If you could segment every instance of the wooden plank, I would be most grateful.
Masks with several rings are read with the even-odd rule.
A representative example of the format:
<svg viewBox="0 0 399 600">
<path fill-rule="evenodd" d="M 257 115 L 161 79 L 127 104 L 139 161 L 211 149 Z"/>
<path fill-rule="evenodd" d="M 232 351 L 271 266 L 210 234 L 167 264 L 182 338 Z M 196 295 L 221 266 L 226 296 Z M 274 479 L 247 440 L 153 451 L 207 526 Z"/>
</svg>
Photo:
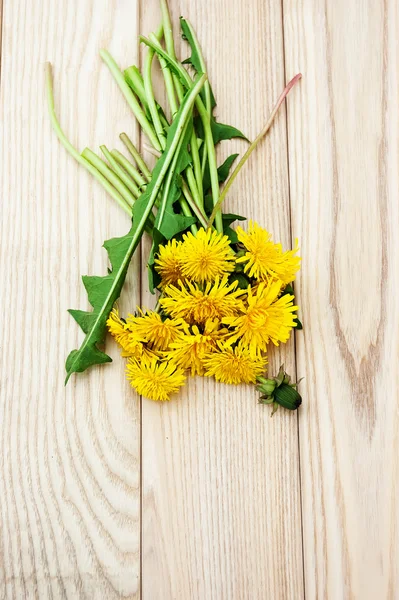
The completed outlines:
<svg viewBox="0 0 399 600">
<path fill-rule="evenodd" d="M 96 151 L 100 143 L 116 144 L 119 132 L 126 128 L 135 134 L 128 108 L 97 53 L 104 45 L 113 51 L 117 60 L 126 64 L 136 57 L 137 9 L 135 2 L 44 0 L 37 2 L 4 0 L 1 106 L 1 256 L 3 325 L 1 331 L 0 470 L 0 514 L 1 522 L 0 597 L 5 598 L 135 598 L 139 597 L 140 534 L 139 404 L 123 377 L 122 361 L 74 378 L 64 389 L 64 359 L 82 337 L 66 310 L 70 307 L 88 308 L 87 299 L 80 280 L 80 273 L 104 274 L 107 261 L 101 246 L 105 238 L 123 234 L 129 228 L 129 218 L 107 197 L 98 184 L 71 159 L 52 134 L 45 104 L 44 61 L 54 62 L 56 101 L 64 128 L 79 148 L 88 142 Z M 138 261 L 124 297 L 129 306 L 139 298 Z M 109 352 L 116 358 L 117 350 L 110 343 Z"/>
<path fill-rule="evenodd" d="M 272 420 L 268 409 L 257 404 L 256 394 L 250 387 L 230 388 L 197 378 L 170 404 L 162 406 L 142 399 L 142 487 L 143 492 L 142 553 L 142 587 L 144 599 L 201 598 L 229 599 L 262 598 L 299 598 L 303 595 L 302 574 L 300 499 L 298 463 L 297 416 L 281 410 Z M 248 2 L 217 0 L 206 5 L 198 1 L 175 0 L 170 2 L 175 25 L 180 15 L 189 18 L 196 30 L 208 61 L 210 78 L 218 101 L 217 113 L 221 121 L 235 124 L 253 138 L 264 124 L 274 102 L 284 85 L 284 71 L 281 9 L 277 3 L 254 0 Z M 285 114 L 283 109 L 269 138 L 254 156 L 251 164 L 237 181 L 226 206 L 265 225 L 287 246 L 290 241 L 289 203 Z M 157 2 L 152 0 L 145 3 L 141 19 L 141 31 L 146 34 L 156 29 L 160 18 Z M 270 357 L 272 371 L 285 359 L 288 369 L 294 371 L 294 348 L 289 346 L 284 356 L 275 354 Z M 238 142 L 225 145 L 221 151 L 220 161 L 235 149 L 242 153 L 246 143 Z M 146 291 L 145 255 L 143 261 L 143 303 L 153 307 L 154 301 Z M 183 56 L 189 55 L 184 44 Z"/>
<path fill-rule="evenodd" d="M 1 64 L 2 46 L 2 23 L 3 5 L 3 0 L 0 0 L 0 82 L 1 80 Z"/>
<path fill-rule="evenodd" d="M 375 3 L 310 0 L 284 0 L 285 46 L 287 77 L 302 69 L 304 75 L 297 102 L 290 104 L 288 128 L 293 230 L 300 234 L 303 262 L 299 293 L 305 329 L 297 344 L 298 372 L 306 376 L 303 393 L 305 400 L 300 416 L 300 439 L 304 529 L 305 585 L 307 598 L 397 598 L 399 583 L 399 549 L 398 444 L 399 416 L 397 405 L 398 375 L 398 252 L 398 144 L 399 66 L 397 48 L 399 29 L 398 3 L 393 0 Z"/>
</svg>

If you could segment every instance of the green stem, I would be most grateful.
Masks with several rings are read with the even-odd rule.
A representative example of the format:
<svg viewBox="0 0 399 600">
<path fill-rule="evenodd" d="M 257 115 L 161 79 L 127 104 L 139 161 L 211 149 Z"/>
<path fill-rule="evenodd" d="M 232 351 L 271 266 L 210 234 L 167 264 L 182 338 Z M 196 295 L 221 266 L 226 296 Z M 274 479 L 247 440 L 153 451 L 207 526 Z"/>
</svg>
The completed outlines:
<svg viewBox="0 0 399 600">
<path fill-rule="evenodd" d="M 157 216 L 157 229 L 160 230 L 164 216 L 172 182 L 175 176 L 176 166 L 179 159 L 181 149 L 187 128 L 187 125 L 184 131 L 183 131 L 179 145 L 176 150 L 166 179 L 162 193 L 162 197 Z M 188 204 L 184 198 L 180 197 L 179 202 L 184 215 L 192 217 L 192 213 Z M 192 223 L 191 230 L 194 235 L 198 232 L 196 225 Z M 192 204 L 195 204 L 194 200 Z"/>
<path fill-rule="evenodd" d="M 200 160 L 198 144 L 195 130 L 194 128 L 191 137 L 190 144 L 191 154 L 193 162 L 193 166 L 200 202 L 199 206 L 203 206 L 203 184 L 201 163 Z"/>
<path fill-rule="evenodd" d="M 129 152 L 146 179 L 149 182 L 151 178 L 151 172 L 146 163 L 135 146 L 126 133 L 121 133 L 120 138 Z"/>
<path fill-rule="evenodd" d="M 189 21 L 185 18 L 185 22 L 190 31 L 200 65 L 202 73 L 207 73 L 206 63 L 205 62 L 201 47 L 199 43 L 194 29 Z M 211 120 L 212 114 L 212 109 L 211 90 L 210 85 L 208 80 L 204 85 L 205 107 Z M 205 169 L 207 157 L 207 147 L 205 146 L 203 150 L 201 173 L 203 175 Z"/>
<path fill-rule="evenodd" d="M 154 308 L 154 312 L 160 313 L 161 311 L 161 309 L 160 302 L 163 297 L 163 292 L 160 293 L 155 306 Z"/>
<path fill-rule="evenodd" d="M 208 163 L 210 175 L 212 195 L 212 199 L 215 212 L 215 223 L 216 229 L 219 233 L 223 233 L 223 224 L 221 211 L 215 208 L 218 204 L 220 190 L 219 183 L 219 177 L 217 169 L 216 152 L 210 122 L 209 116 L 204 106 L 201 101 L 202 106 L 199 110 L 203 124 L 205 136 L 205 140 L 208 156 Z"/>
<path fill-rule="evenodd" d="M 169 10 L 167 0 L 160 0 L 162 16 L 162 20 L 163 28 L 164 35 L 167 52 L 172 58 L 172 59 L 176 60 L 176 56 L 174 44 L 173 32 Z M 183 88 L 179 79 L 174 72 L 172 76 L 174 83 L 179 102 L 181 103 L 183 99 L 184 95 Z"/>
<path fill-rule="evenodd" d="M 187 183 L 183 180 L 182 185 L 182 190 L 184 195 L 191 210 L 195 215 L 198 219 L 202 226 L 206 229 L 207 227 L 207 220 L 206 216 L 201 209 L 194 200 L 190 193 Z"/>
<path fill-rule="evenodd" d="M 104 62 L 105 62 L 133 112 L 140 125 L 152 144 L 157 150 L 162 150 L 155 132 L 152 126 L 148 120 L 136 97 L 130 88 L 124 77 L 124 76 L 113 58 L 107 50 L 100 50 L 100 55 Z"/>
<path fill-rule="evenodd" d="M 93 165 L 83 157 L 73 145 L 69 141 L 65 135 L 59 123 L 55 110 L 53 89 L 52 70 L 50 63 L 46 63 L 46 87 L 48 107 L 49 114 L 52 126 L 59 140 L 73 158 L 82 165 L 95 177 L 114 200 L 131 216 L 131 209 L 125 199 Z"/>
<path fill-rule="evenodd" d="M 115 174 L 101 158 L 90 149 L 86 147 L 81 153 L 83 157 L 87 160 L 107 179 L 118 191 L 124 198 L 127 203 L 132 207 L 136 198 L 130 191 L 120 178 Z"/>
<path fill-rule="evenodd" d="M 238 174 L 241 169 L 263 137 L 267 134 L 280 107 L 286 97 L 295 84 L 297 83 L 302 76 L 301 74 L 297 74 L 287 85 L 280 96 L 275 105 L 265 126 L 249 147 L 239 162 L 226 183 L 220 196 L 218 201 L 214 206 L 213 210 L 208 222 L 208 227 L 212 226 L 213 221 L 217 215 L 217 212 L 220 208 L 225 198 L 227 193 Z"/>
<path fill-rule="evenodd" d="M 175 87 L 173 82 L 173 78 L 169 68 L 165 60 L 161 56 L 157 54 L 158 59 L 161 67 L 166 89 L 167 94 L 171 112 L 171 119 L 173 119 L 178 110 L 178 104 L 176 100 L 175 91 Z"/>
<path fill-rule="evenodd" d="M 205 136 L 205 143 L 207 148 L 210 176 L 211 181 L 212 197 L 214 206 L 218 204 L 219 194 L 219 182 L 217 170 L 216 155 L 212 132 L 210 122 L 210 118 L 202 99 L 198 96 L 195 102 L 197 108 L 203 125 Z M 153 40 L 140 36 L 140 40 L 162 56 L 173 68 L 174 72 L 178 73 L 185 86 L 190 87 L 192 83 L 190 76 L 184 68 L 161 48 L 156 45 Z M 223 232 L 223 225 L 221 213 L 218 210 L 215 215 L 215 224 L 218 232 Z"/>
<path fill-rule="evenodd" d="M 170 145 L 164 154 L 164 160 L 157 175 L 156 181 L 152 188 L 147 204 L 138 224 L 138 228 L 143 227 L 150 213 L 158 195 L 165 176 L 173 159 L 179 144 L 183 137 L 185 129 L 194 105 L 195 100 L 203 86 L 207 75 L 203 75 L 196 79 L 185 99 L 184 106 L 181 107 L 181 113 L 177 122 L 175 134 L 171 140 Z"/>
<path fill-rule="evenodd" d="M 111 152 L 112 157 L 120 164 L 137 183 L 141 189 L 139 190 L 141 194 L 143 188 L 146 186 L 147 182 L 133 166 L 126 157 L 119 152 L 119 151 L 114 149 Z"/>
<path fill-rule="evenodd" d="M 173 107 L 171 106 L 172 115 L 177 111 L 178 107 L 175 100 L 174 90 L 176 88 L 180 103 L 184 96 L 183 89 L 178 78 L 177 80 L 178 86 L 173 85 L 173 80 L 167 62 L 163 56 L 157 52 L 158 58 L 162 67 L 168 98 L 172 96 Z M 202 171 L 199 154 L 198 143 L 195 132 L 193 129 L 190 141 L 190 145 L 196 183 L 196 188 L 199 201 L 199 206 L 203 206 L 203 198 Z M 167 14 L 166 20 L 163 24 L 166 46 L 170 48 L 169 54 L 175 58 L 174 44 L 167 4 L 164 1 L 162 5 Z M 154 45 L 162 50 L 162 46 L 157 38 L 154 34 L 150 34 L 150 38 Z M 169 37 L 165 36 L 167 31 L 169 32 Z M 192 192 L 194 196 L 194 190 Z"/>
<path fill-rule="evenodd" d="M 187 202 L 182 196 L 179 201 L 182 211 L 185 216 L 192 217 L 192 213 L 190 209 L 190 207 Z M 192 224 L 190 227 L 192 233 L 195 235 L 198 233 L 198 229 L 196 225 L 197 224 Z"/>
<path fill-rule="evenodd" d="M 181 149 L 184 139 L 187 126 L 186 126 L 183 131 L 180 138 L 179 143 L 176 148 L 162 191 L 162 198 L 159 207 L 157 215 L 157 229 L 160 230 L 164 217 L 171 185 L 175 175 L 176 165 L 179 159 Z"/>
<path fill-rule="evenodd" d="M 105 145 L 101 145 L 100 148 L 105 157 L 108 161 L 114 171 L 129 189 L 133 194 L 137 199 L 141 192 L 131 176 L 124 170 L 112 155 Z"/>
<path fill-rule="evenodd" d="M 147 55 L 145 59 L 143 76 L 144 78 L 144 84 L 146 96 L 153 124 L 162 150 L 164 150 L 166 146 L 166 139 L 155 99 L 152 83 L 152 64 L 154 55 L 154 51 L 152 49 L 148 49 Z"/>
<path fill-rule="evenodd" d="M 136 66 L 131 66 L 124 71 L 124 76 L 126 81 L 132 90 L 138 97 L 145 111 L 148 113 L 149 109 L 144 86 L 144 83 L 140 72 Z"/>
<path fill-rule="evenodd" d="M 198 207 L 202 208 L 203 206 L 203 199 L 199 194 L 197 187 L 196 180 L 193 171 L 193 170 L 190 166 L 186 168 L 185 173 L 187 177 L 187 182 L 191 192 L 191 194 L 194 200 Z"/>
</svg>

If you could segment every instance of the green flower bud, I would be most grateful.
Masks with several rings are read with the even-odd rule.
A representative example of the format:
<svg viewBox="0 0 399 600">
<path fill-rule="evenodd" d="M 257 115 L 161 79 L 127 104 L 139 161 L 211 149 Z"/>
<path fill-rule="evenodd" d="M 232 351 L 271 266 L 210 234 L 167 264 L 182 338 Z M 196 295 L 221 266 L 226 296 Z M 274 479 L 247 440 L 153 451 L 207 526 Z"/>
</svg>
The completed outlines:
<svg viewBox="0 0 399 600">
<path fill-rule="evenodd" d="M 277 387 L 273 395 L 275 402 L 281 406 L 287 409 L 291 410 L 295 410 L 302 404 L 302 399 L 300 395 L 295 388 L 290 385 L 283 383 L 281 386 Z"/>
<path fill-rule="evenodd" d="M 271 396 L 273 393 L 275 389 L 277 384 L 275 380 L 273 379 L 266 379 L 262 377 L 258 377 L 257 381 L 261 384 L 257 386 L 257 390 L 266 396 Z"/>
<path fill-rule="evenodd" d="M 274 379 L 269 379 L 262 377 L 257 377 L 257 390 L 262 394 L 259 400 L 260 403 L 265 404 L 273 404 L 272 417 L 279 406 L 281 406 L 289 410 L 295 410 L 302 404 L 302 399 L 296 388 L 299 382 L 292 384 L 290 382 L 291 378 L 285 371 L 283 366 L 281 366 L 278 374 Z"/>
</svg>

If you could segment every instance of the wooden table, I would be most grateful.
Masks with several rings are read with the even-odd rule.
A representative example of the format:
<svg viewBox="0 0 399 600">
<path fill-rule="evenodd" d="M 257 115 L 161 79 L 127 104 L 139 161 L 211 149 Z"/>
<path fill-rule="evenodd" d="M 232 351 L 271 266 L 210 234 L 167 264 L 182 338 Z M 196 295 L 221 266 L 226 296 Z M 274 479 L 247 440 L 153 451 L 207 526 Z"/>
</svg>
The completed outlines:
<svg viewBox="0 0 399 600">
<path fill-rule="evenodd" d="M 304 328 L 287 347 L 269 357 L 272 372 L 284 361 L 292 375 L 305 378 L 300 388 L 305 402 L 297 414 L 281 410 L 272 418 L 250 387 L 232 388 L 197 379 L 173 403 L 162 405 L 137 397 L 124 378 L 124 364 L 111 340 L 106 344 L 115 362 L 75 378 L 64 388 L 64 356 L 82 337 L 65 310 L 88 305 L 79 275 L 104 273 L 107 263 L 102 240 L 126 233 L 129 218 L 61 147 L 51 130 L 45 103 L 44 62 L 54 63 L 56 102 L 63 127 L 77 147 L 118 146 L 118 134 L 125 130 L 139 142 L 138 130 L 126 104 L 97 52 L 106 46 L 123 67 L 140 61 L 137 35 L 155 30 L 161 18 L 156 0 L 3 0 L 1 75 L 1 291 L 2 301 L 0 435 L 0 598 L 205 600 L 388 599 L 399 598 L 398 394 L 399 184 L 399 12 L 396 0 L 375 1 L 267 0 L 171 0 L 175 23 L 181 13 L 193 22 L 208 61 L 210 78 L 217 96 L 219 120 L 233 123 L 254 139 L 285 83 L 298 71 L 304 73 L 271 131 L 233 187 L 226 205 L 268 227 L 287 248 L 298 236 L 304 263 L 296 287 Z M 147 292 L 144 254 L 135 258 L 121 302 L 124 312 L 154 301 Z M 233 149 L 244 152 L 244 141 L 224 144 L 220 160 Z M 178 40 L 177 47 L 185 57 L 186 45 Z"/>
</svg>

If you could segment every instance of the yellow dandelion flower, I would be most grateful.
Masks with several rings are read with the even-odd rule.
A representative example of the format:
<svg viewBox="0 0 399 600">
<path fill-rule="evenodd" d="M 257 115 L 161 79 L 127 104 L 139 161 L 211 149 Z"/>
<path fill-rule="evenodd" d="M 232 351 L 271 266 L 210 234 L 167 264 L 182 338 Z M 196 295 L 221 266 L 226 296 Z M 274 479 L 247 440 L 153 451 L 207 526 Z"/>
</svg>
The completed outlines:
<svg viewBox="0 0 399 600">
<path fill-rule="evenodd" d="M 160 352 L 155 350 L 150 349 L 146 344 L 140 342 L 136 342 L 139 349 L 139 353 L 137 352 L 132 352 L 128 350 L 122 350 L 121 355 L 124 358 L 131 358 L 142 359 L 146 358 L 149 359 L 156 358 L 160 358 L 161 356 Z"/>
<path fill-rule="evenodd" d="M 140 361 L 133 359 L 129 359 L 126 369 L 127 378 L 139 394 L 154 401 L 165 401 L 169 400 L 171 394 L 178 391 L 180 387 L 184 385 L 185 379 L 184 370 L 169 362 L 160 360 L 156 357 L 151 358 L 145 358 Z"/>
<path fill-rule="evenodd" d="M 191 324 L 194 323 L 203 324 L 209 319 L 220 319 L 223 317 L 237 315 L 243 307 L 241 297 L 246 295 L 246 290 L 236 290 L 237 282 L 230 284 L 228 282 L 227 275 L 220 280 L 217 278 L 213 284 L 209 282 L 204 288 L 197 284 L 193 284 L 187 281 L 185 285 L 180 282 L 180 288 L 173 286 L 167 286 L 164 290 L 165 297 L 160 300 L 160 304 L 163 310 L 174 318 L 180 318 Z"/>
<path fill-rule="evenodd" d="M 143 313 L 139 316 L 129 315 L 127 319 L 127 324 L 130 330 L 138 341 L 150 344 L 152 349 L 159 350 L 165 350 L 169 347 L 170 343 L 176 341 L 180 336 L 185 326 L 184 322 L 180 319 L 168 319 L 163 320 L 159 314 L 153 311 L 148 311 L 147 313 Z"/>
<path fill-rule="evenodd" d="M 259 284 L 255 293 L 248 287 L 248 294 L 247 307 L 242 315 L 235 317 L 225 317 L 221 321 L 236 330 L 226 344 L 231 344 L 241 338 L 243 344 L 249 347 L 251 356 L 255 357 L 259 352 L 264 352 L 269 341 L 277 345 L 288 340 L 292 328 L 296 326 L 294 312 L 299 308 L 293 305 L 294 296 L 287 294 L 279 298 L 282 284 L 278 281 L 272 281 L 267 285 L 263 283 Z"/>
<path fill-rule="evenodd" d="M 283 252 L 281 244 L 274 244 L 271 239 L 271 235 L 257 224 L 250 221 L 248 233 L 238 226 L 236 232 L 239 240 L 245 247 L 247 251 L 244 256 L 237 259 L 237 263 L 245 263 L 244 270 L 249 276 L 258 279 L 268 281 L 273 278 L 278 279 L 285 285 L 295 280 L 296 273 L 300 267 L 300 257 L 294 255 L 298 250 L 297 241 L 295 248 L 289 251 Z"/>
<path fill-rule="evenodd" d="M 203 333 L 196 325 L 192 326 L 190 331 L 184 334 L 178 341 L 171 344 L 167 357 L 175 364 L 184 369 L 190 369 L 192 377 L 196 374 L 203 375 L 204 372 L 203 359 L 217 348 L 217 343 L 227 331 L 223 329 L 219 329 L 219 321 L 208 320 L 205 325 Z"/>
<path fill-rule="evenodd" d="M 155 269 L 161 277 L 161 287 L 172 284 L 177 284 L 180 280 L 184 280 L 181 268 L 181 253 L 182 243 L 177 241 L 176 239 L 169 240 L 166 245 L 160 245 L 155 260 Z"/>
<path fill-rule="evenodd" d="M 109 331 L 116 341 L 123 349 L 122 356 L 131 356 L 139 359 L 143 353 L 143 344 L 134 336 L 125 322 L 121 319 L 117 308 L 113 308 L 106 323 Z"/>
<path fill-rule="evenodd" d="M 263 374 L 267 363 L 266 358 L 259 355 L 254 357 L 250 353 L 249 349 L 241 344 L 238 344 L 234 349 L 230 348 L 226 348 L 215 352 L 205 357 L 203 364 L 205 368 L 205 375 L 209 377 L 214 376 L 216 380 L 227 384 L 256 383 L 256 377 Z"/>
<path fill-rule="evenodd" d="M 207 281 L 213 281 L 217 278 L 221 278 L 227 273 L 233 272 L 235 256 L 230 246 L 229 240 L 227 236 L 210 229 L 206 230 L 201 228 L 195 236 L 191 232 L 184 235 L 181 251 L 181 266 L 183 275 L 192 280 L 198 283 L 203 283 Z"/>
</svg>

